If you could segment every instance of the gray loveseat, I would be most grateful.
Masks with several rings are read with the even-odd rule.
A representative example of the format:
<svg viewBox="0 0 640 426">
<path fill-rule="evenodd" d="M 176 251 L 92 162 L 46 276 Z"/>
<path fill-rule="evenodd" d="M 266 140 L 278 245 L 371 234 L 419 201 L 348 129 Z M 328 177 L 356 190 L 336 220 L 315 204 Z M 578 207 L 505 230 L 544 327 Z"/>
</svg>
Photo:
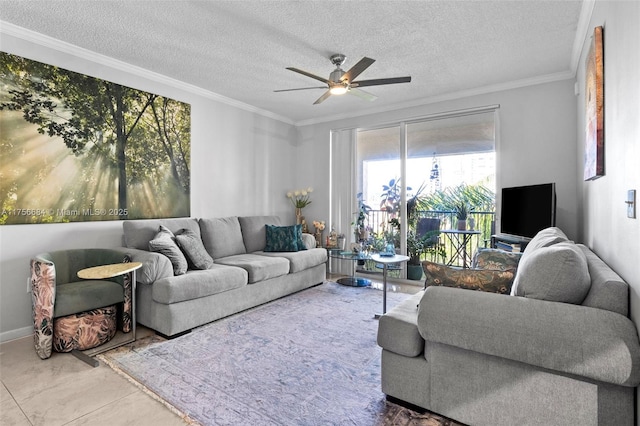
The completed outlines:
<svg viewBox="0 0 640 426">
<path fill-rule="evenodd" d="M 640 382 L 640 347 L 636 328 L 628 316 L 628 285 L 586 246 L 569 242 L 558 228 L 550 228 L 538 234 L 524 251 L 517 268 L 511 294 L 500 294 L 449 287 L 441 281 L 405 301 L 379 319 L 378 343 L 382 348 L 382 390 L 387 395 L 471 425 L 634 425 L 635 388 Z"/>
<path fill-rule="evenodd" d="M 266 225 L 280 225 L 280 219 L 275 216 L 251 216 L 202 219 L 184 218 L 123 222 L 124 243 L 133 262 L 143 262 L 143 267 L 137 272 L 136 311 L 137 322 L 170 337 L 193 328 L 321 283 L 325 280 L 327 255 L 325 249 L 315 248 L 315 238 L 308 234 L 301 234 L 306 250 L 287 252 L 265 252 L 266 238 Z M 165 255 L 149 251 L 149 243 L 157 234 L 160 226 L 165 227 L 175 234 L 189 230 L 199 239 L 214 263 L 206 269 L 188 269 L 185 274 L 176 275 L 171 261 Z"/>
</svg>

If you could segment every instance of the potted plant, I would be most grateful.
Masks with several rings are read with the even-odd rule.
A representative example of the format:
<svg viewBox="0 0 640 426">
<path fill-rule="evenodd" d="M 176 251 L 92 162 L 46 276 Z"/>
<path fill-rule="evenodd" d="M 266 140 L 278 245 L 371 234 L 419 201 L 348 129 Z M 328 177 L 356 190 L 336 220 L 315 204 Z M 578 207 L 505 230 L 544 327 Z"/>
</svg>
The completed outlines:
<svg viewBox="0 0 640 426">
<path fill-rule="evenodd" d="M 458 202 L 455 207 L 455 213 L 457 220 L 457 229 L 462 231 L 466 230 L 466 223 L 469 211 L 467 204 L 464 202 Z"/>
<path fill-rule="evenodd" d="M 411 280 L 421 280 L 423 271 L 420 258 L 425 249 L 425 243 L 424 238 L 419 238 L 416 234 L 414 230 L 410 230 L 407 234 L 407 255 L 410 258 L 407 263 L 407 278 Z"/>
<path fill-rule="evenodd" d="M 363 201 L 362 197 L 363 197 L 362 193 L 358 193 L 357 197 L 358 199 L 358 210 L 356 214 L 356 219 L 354 223 L 355 229 L 355 233 L 356 241 L 367 241 L 369 238 L 369 230 L 366 225 L 371 208 Z"/>
</svg>

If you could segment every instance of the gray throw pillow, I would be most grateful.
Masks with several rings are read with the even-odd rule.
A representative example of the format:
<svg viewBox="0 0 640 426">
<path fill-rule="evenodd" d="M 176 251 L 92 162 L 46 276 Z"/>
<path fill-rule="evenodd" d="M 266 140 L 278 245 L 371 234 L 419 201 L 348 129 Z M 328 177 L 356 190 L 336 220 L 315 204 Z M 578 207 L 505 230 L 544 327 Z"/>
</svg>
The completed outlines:
<svg viewBox="0 0 640 426">
<path fill-rule="evenodd" d="M 175 241 L 175 235 L 167 228 L 161 225 L 158 232 L 155 236 L 149 243 L 149 251 L 160 253 L 169 258 L 172 264 L 174 272 L 174 275 L 181 275 L 187 272 L 188 265 L 187 260 Z"/>
<path fill-rule="evenodd" d="M 178 232 L 175 238 L 179 246 L 186 255 L 188 259 L 195 268 L 202 270 L 209 269 L 213 266 L 214 262 L 213 260 L 206 250 L 199 235 L 192 231 L 187 229 L 183 229 Z"/>
<path fill-rule="evenodd" d="M 586 257 L 582 251 L 572 242 L 564 242 L 540 248 L 527 256 L 523 256 L 519 264 L 511 293 L 513 295 L 544 300 L 576 304 L 581 304 L 588 294 L 591 284 Z"/>
</svg>

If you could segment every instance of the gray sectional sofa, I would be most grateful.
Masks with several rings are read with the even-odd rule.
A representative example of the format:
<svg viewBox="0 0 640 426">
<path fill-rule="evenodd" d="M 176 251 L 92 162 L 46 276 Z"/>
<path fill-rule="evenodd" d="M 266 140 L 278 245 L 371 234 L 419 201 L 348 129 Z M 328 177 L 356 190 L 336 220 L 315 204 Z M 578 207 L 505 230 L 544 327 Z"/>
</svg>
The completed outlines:
<svg viewBox="0 0 640 426">
<path fill-rule="evenodd" d="M 449 287 L 441 280 L 389 311 L 379 321 L 378 342 L 382 349 L 382 390 L 387 395 L 471 425 L 634 425 L 635 390 L 640 382 L 640 346 L 635 325 L 628 317 L 628 285 L 587 247 L 567 241 L 566 236 L 556 228 L 550 228 L 538 234 L 526 248 L 517 268 L 511 294 L 500 294 Z"/>
<path fill-rule="evenodd" d="M 321 283 L 325 280 L 327 255 L 324 249 L 315 247 L 315 238 L 308 234 L 301 234 L 306 249 L 288 252 L 265 252 L 266 238 L 266 225 L 281 225 L 279 216 L 252 216 L 245 217 L 207 218 L 202 219 L 186 218 L 132 221 L 123 222 L 124 244 L 133 261 L 143 263 L 143 267 L 137 272 L 136 311 L 137 322 L 170 337 L 193 328 Z M 158 232 L 161 225 L 176 234 L 189 230 L 199 238 L 213 262 L 207 269 L 188 269 L 185 274 L 174 275 L 174 266 L 168 257 L 159 253 L 149 251 L 149 243 Z"/>
</svg>

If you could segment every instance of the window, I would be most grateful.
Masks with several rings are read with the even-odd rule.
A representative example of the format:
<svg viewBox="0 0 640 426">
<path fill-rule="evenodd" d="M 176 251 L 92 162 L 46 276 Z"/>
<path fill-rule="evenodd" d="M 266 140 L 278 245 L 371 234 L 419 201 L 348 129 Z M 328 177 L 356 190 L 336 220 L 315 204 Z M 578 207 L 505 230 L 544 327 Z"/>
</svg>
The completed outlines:
<svg viewBox="0 0 640 426">
<path fill-rule="evenodd" d="M 453 211 L 426 209 L 421 205 L 412 223 L 407 218 L 407 201 L 417 196 L 421 199 L 427 198 L 438 191 L 451 192 L 463 186 L 483 186 L 491 193 L 495 193 L 496 182 L 495 129 L 495 106 L 471 111 L 465 111 L 404 122 L 381 128 L 358 130 L 356 136 L 356 164 L 355 193 L 360 194 L 362 202 L 372 209 L 367 219 L 368 239 L 367 243 L 374 246 L 393 242 L 402 253 L 406 252 L 408 231 L 415 230 L 415 218 L 437 217 L 441 222 L 440 229 L 450 229 L 456 224 Z M 493 219 L 493 211 L 481 211 L 476 208 L 470 216 L 487 228 L 474 244 L 474 248 L 491 234 L 490 224 Z M 409 217 L 415 212 L 409 211 Z M 395 223 L 397 229 L 392 229 Z"/>
</svg>

